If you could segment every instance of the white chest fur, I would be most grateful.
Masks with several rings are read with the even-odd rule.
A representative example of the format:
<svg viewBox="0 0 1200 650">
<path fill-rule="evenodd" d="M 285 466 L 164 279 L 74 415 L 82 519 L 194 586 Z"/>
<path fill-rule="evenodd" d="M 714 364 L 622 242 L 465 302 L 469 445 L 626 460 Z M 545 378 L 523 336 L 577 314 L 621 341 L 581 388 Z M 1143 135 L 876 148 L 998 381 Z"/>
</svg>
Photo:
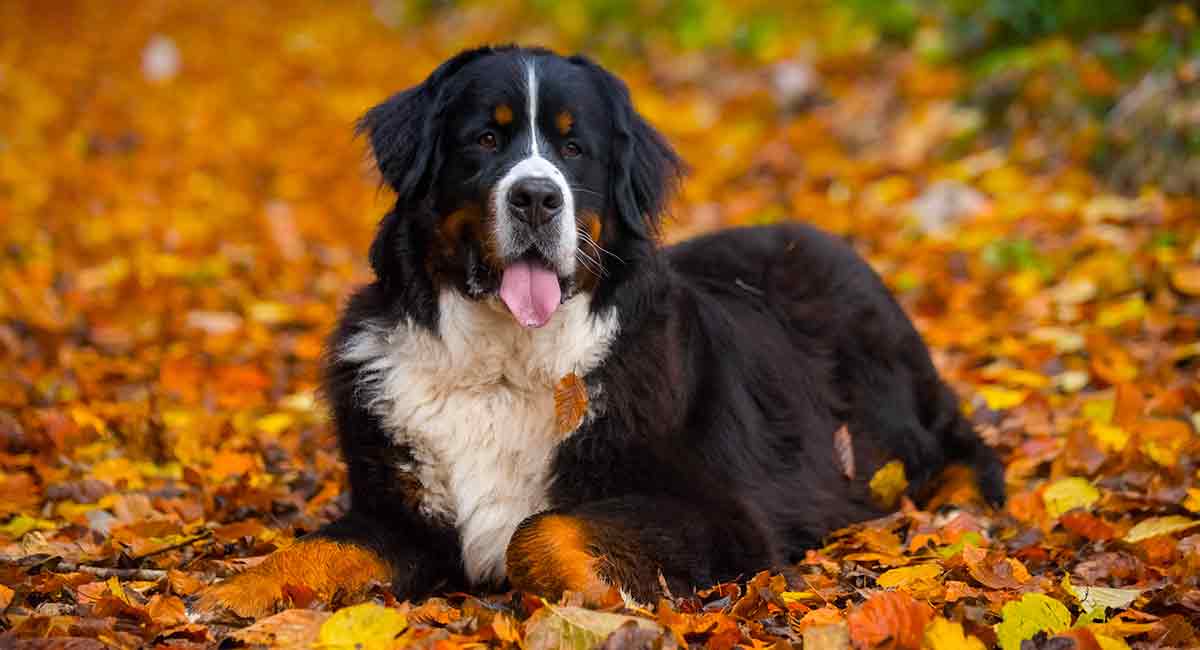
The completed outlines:
<svg viewBox="0 0 1200 650">
<path fill-rule="evenodd" d="M 438 335 L 408 322 L 389 329 L 369 324 L 349 339 L 341 354 L 345 360 L 362 364 L 359 393 L 367 406 L 380 417 L 395 442 L 412 448 L 416 466 L 396 469 L 415 474 L 423 486 L 422 509 L 426 515 L 451 521 L 460 533 L 466 574 L 476 583 L 503 578 L 505 548 L 520 521 L 546 508 L 550 465 L 555 447 L 563 438 L 555 427 L 554 387 L 570 371 L 582 376 L 602 362 L 619 328 L 615 310 L 599 318 L 588 313 L 590 296 L 581 293 L 564 303 L 545 327 L 531 330 L 520 327 L 501 304 L 469 300 L 450 290 L 440 295 Z"/>
</svg>

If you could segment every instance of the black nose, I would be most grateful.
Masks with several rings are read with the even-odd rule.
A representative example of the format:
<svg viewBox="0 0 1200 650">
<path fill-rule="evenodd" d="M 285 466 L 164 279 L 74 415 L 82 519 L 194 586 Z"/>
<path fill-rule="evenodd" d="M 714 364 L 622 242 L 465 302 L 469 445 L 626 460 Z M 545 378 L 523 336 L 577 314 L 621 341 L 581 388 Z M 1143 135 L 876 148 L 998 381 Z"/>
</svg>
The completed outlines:
<svg viewBox="0 0 1200 650">
<path fill-rule="evenodd" d="M 559 214 L 563 205 L 563 196 L 555 182 L 545 178 L 526 178 L 517 181 L 512 185 L 508 193 L 507 201 L 514 215 L 519 219 L 534 227 L 542 226 Z"/>
</svg>

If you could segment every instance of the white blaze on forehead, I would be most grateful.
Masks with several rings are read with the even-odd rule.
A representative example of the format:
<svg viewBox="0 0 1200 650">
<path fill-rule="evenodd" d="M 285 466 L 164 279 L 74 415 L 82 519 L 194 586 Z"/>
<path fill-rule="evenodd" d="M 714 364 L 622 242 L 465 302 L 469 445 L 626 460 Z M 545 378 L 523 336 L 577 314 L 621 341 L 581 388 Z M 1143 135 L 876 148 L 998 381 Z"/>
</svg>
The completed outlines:
<svg viewBox="0 0 1200 650">
<path fill-rule="evenodd" d="M 534 61 L 530 60 L 527 65 L 527 92 L 528 112 L 530 123 L 530 156 L 534 158 L 541 158 L 538 145 L 537 115 L 538 93 L 538 83 L 536 74 Z"/>
<path fill-rule="evenodd" d="M 521 254 L 525 250 L 514 250 L 517 246 L 528 243 L 518 241 L 513 215 L 509 214 L 507 199 L 509 191 L 517 181 L 528 178 L 545 178 L 555 183 L 563 197 L 563 206 L 556 220 L 558 242 L 556 254 L 550 256 L 550 261 L 555 264 L 560 275 L 571 275 L 575 268 L 577 239 L 574 199 L 571 189 L 563 172 L 552 162 L 541 155 L 539 145 L 540 135 L 537 124 L 539 92 L 535 60 L 530 59 L 525 64 L 527 101 L 527 112 L 529 120 L 529 147 L 527 157 L 517 163 L 503 176 L 494 189 L 491 199 L 497 218 L 495 222 L 496 235 L 501 255 L 506 257 Z"/>
</svg>

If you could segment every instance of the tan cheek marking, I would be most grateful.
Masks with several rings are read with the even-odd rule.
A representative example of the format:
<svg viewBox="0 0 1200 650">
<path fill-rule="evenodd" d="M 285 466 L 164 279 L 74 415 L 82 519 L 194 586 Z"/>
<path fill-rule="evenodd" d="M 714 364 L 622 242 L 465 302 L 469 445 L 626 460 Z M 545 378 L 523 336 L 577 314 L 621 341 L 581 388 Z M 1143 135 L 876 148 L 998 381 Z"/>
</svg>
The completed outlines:
<svg viewBox="0 0 1200 650">
<path fill-rule="evenodd" d="M 510 106 L 506 104 L 499 104 L 494 110 L 494 118 L 497 123 L 501 125 L 507 125 L 513 121 L 513 112 Z"/>
<path fill-rule="evenodd" d="M 573 125 L 574 118 L 570 112 L 566 110 L 562 110 L 556 117 L 556 125 L 559 131 L 563 135 L 567 135 L 570 131 Z"/>
<path fill-rule="evenodd" d="M 598 215 L 593 214 L 589 214 L 588 231 L 593 242 L 599 243 L 602 235 L 602 227 L 601 220 Z"/>
</svg>

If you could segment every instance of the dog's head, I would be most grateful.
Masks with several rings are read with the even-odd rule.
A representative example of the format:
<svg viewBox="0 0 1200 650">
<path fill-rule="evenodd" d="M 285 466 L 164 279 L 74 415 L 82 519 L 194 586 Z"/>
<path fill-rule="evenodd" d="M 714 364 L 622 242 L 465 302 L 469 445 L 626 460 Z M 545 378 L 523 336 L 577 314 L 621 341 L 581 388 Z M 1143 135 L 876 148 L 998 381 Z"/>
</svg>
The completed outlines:
<svg viewBox="0 0 1200 650">
<path fill-rule="evenodd" d="M 397 281 L 414 250 L 424 259 L 412 269 L 426 272 L 438 290 L 455 289 L 480 300 L 498 296 L 522 326 L 539 327 L 549 321 L 558 305 L 578 290 L 592 290 L 605 281 L 614 267 L 628 264 L 651 244 L 657 220 L 681 172 L 682 163 L 666 141 L 634 111 L 626 85 L 598 65 L 581 56 L 563 58 L 543 49 L 488 47 L 463 52 L 437 67 L 424 82 L 392 97 L 363 116 L 359 129 L 367 134 L 381 175 L 397 194 L 397 208 L 384 220 L 371 250 L 371 264 L 382 282 Z M 400 244 L 401 233 L 414 233 L 423 242 Z"/>
</svg>

